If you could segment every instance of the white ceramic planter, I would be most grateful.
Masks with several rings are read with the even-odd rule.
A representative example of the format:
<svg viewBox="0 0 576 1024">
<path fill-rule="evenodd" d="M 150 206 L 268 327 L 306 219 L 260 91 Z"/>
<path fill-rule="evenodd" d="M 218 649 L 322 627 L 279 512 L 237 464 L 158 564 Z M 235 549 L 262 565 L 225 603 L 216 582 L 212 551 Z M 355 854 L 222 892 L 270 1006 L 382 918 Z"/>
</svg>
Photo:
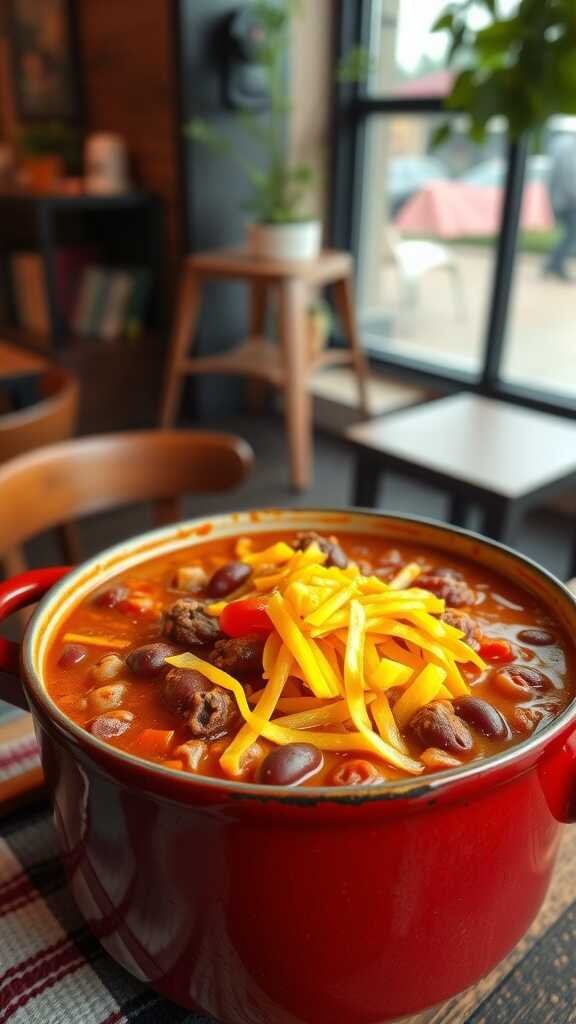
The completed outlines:
<svg viewBox="0 0 576 1024">
<path fill-rule="evenodd" d="M 280 224 L 251 224 L 248 228 L 248 246 L 250 251 L 255 257 L 281 261 L 309 261 L 317 258 L 321 250 L 321 242 L 322 226 L 320 221 L 315 220 Z"/>
</svg>

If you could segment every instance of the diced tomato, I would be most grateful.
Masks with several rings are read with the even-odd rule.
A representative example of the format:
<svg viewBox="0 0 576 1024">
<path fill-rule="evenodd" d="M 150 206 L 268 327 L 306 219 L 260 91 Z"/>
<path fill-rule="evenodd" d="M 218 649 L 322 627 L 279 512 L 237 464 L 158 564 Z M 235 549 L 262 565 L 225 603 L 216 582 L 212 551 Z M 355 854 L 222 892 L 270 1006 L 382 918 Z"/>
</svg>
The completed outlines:
<svg viewBox="0 0 576 1024">
<path fill-rule="evenodd" d="M 480 656 L 486 661 L 502 664 L 507 664 L 515 660 L 515 654 L 510 643 L 503 639 L 484 638 L 480 644 L 479 651 Z"/>
<path fill-rule="evenodd" d="M 166 757 L 170 750 L 174 736 L 174 730 L 166 730 L 150 728 L 145 728 L 136 738 L 131 747 L 132 752 L 143 757 Z"/>
<path fill-rule="evenodd" d="M 274 629 L 272 623 L 268 616 L 266 609 L 268 598 L 261 596 L 231 602 L 224 608 L 220 616 L 220 629 L 229 636 L 236 637 L 255 633 L 268 634 Z"/>
</svg>

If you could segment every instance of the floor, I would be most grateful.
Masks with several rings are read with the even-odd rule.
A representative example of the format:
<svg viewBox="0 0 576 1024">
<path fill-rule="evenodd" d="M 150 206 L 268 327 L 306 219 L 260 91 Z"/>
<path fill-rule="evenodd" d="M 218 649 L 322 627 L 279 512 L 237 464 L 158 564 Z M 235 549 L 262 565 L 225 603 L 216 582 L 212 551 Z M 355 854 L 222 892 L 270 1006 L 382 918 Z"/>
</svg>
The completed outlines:
<svg viewBox="0 0 576 1024">
<path fill-rule="evenodd" d="M 250 442 L 256 454 L 256 467 L 250 479 L 236 492 L 226 496 L 188 498 L 184 504 L 187 516 L 244 508 L 288 505 L 330 507 L 342 507 L 350 502 L 352 460 L 343 443 L 336 438 L 318 433 L 316 441 L 316 472 L 314 487 L 305 495 L 294 494 L 289 487 L 286 451 L 281 420 L 272 415 L 265 417 L 241 416 L 209 426 L 238 433 Z M 571 526 L 568 517 L 543 509 L 523 522 L 515 542 L 517 548 L 540 562 L 561 578 L 565 577 L 568 566 Z M 119 540 L 145 529 L 151 525 L 148 510 L 130 508 L 112 514 L 100 515 L 82 524 L 83 553 L 88 556 Z M 441 493 L 406 480 L 391 476 L 380 498 L 380 507 L 387 511 L 399 511 L 443 519 L 446 513 L 446 499 Z M 29 555 L 31 565 L 38 566 L 56 563 L 60 560 L 57 547 L 52 537 L 42 537 L 30 544 Z"/>
</svg>

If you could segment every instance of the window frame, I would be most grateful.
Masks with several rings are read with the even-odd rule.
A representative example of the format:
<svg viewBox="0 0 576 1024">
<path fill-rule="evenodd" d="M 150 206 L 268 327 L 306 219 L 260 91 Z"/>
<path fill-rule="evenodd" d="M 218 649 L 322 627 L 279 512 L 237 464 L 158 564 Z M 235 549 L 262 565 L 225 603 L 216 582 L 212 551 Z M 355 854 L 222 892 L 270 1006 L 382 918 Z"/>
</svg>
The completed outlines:
<svg viewBox="0 0 576 1024">
<path fill-rule="evenodd" d="M 576 401 L 550 390 L 516 384 L 502 377 L 502 366 L 506 343 L 518 247 L 521 209 L 529 145 L 527 139 L 507 145 L 507 165 L 500 230 L 497 238 L 480 371 L 473 373 L 395 354 L 386 355 L 367 348 L 367 353 L 373 366 L 395 369 L 407 377 L 449 390 L 469 390 L 487 397 L 497 398 L 541 411 L 576 419 Z M 437 97 L 392 98 L 368 93 L 363 85 L 337 83 L 334 92 L 332 119 L 332 160 L 329 218 L 329 236 L 333 247 L 350 250 L 357 261 L 360 244 L 362 204 L 362 184 L 366 167 L 367 129 L 375 118 L 400 113 L 405 115 L 434 114 L 443 112 L 443 100 Z M 369 50 L 377 6 L 375 0 L 335 0 L 334 66 L 351 48 L 359 46 Z"/>
</svg>

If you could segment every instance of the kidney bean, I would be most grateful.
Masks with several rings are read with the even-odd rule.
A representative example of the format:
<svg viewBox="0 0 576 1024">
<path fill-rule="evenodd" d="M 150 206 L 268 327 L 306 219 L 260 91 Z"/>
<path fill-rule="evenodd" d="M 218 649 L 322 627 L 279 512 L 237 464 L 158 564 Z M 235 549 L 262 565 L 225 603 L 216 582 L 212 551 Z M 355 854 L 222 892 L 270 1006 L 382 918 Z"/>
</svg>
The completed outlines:
<svg viewBox="0 0 576 1024">
<path fill-rule="evenodd" d="M 122 585 L 115 585 L 104 589 L 96 593 L 91 601 L 98 607 L 111 609 L 116 607 L 119 603 L 127 598 L 129 591 L 127 587 Z"/>
<path fill-rule="evenodd" d="M 524 700 L 529 698 L 532 694 L 531 689 L 527 682 L 520 677 L 512 675 L 511 671 L 505 670 L 500 670 L 492 675 L 492 683 L 502 694 L 512 700 Z"/>
<path fill-rule="evenodd" d="M 555 637 L 550 631 L 538 628 L 522 629 L 517 635 L 517 639 L 521 642 L 534 646 L 547 646 L 555 643 Z"/>
<path fill-rule="evenodd" d="M 303 743 L 291 743 L 274 749 L 265 757 L 260 766 L 258 781 L 265 784 L 284 786 L 292 786 L 300 783 L 314 775 L 323 767 L 323 756 L 321 751 L 311 744 Z"/>
<path fill-rule="evenodd" d="M 131 712 L 122 710 L 123 711 L 113 711 L 106 714 L 102 714 L 93 720 L 89 727 L 91 733 L 98 738 L 106 741 L 119 736 L 126 732 L 130 727 L 134 719 L 134 715 Z"/>
<path fill-rule="evenodd" d="M 222 598 L 227 596 L 239 588 L 250 576 L 252 571 L 250 566 L 240 561 L 235 561 L 227 564 L 216 570 L 208 582 L 207 591 L 210 596 L 216 598 Z"/>
<path fill-rule="evenodd" d="M 471 751 L 473 744 L 472 736 L 466 723 L 454 713 L 450 702 L 436 701 L 423 707 L 414 715 L 409 724 L 411 730 L 424 747 L 436 747 L 454 754 L 459 754 Z"/>
<path fill-rule="evenodd" d="M 58 659 L 58 666 L 64 668 L 69 668 L 79 663 L 85 659 L 87 655 L 86 649 L 80 645 L 76 644 L 65 644 Z"/>
<path fill-rule="evenodd" d="M 212 684 L 203 673 L 195 670 L 172 667 L 165 675 L 162 692 L 162 699 L 169 709 L 179 716 L 188 717 L 192 708 L 195 694 L 204 693 L 212 689 Z"/>
<path fill-rule="evenodd" d="M 119 676 L 123 672 L 125 667 L 123 659 L 113 652 L 105 655 L 91 668 L 91 677 L 98 682 L 104 683 Z"/>
<path fill-rule="evenodd" d="M 104 712 L 116 708 L 122 703 L 126 690 L 126 684 L 119 682 L 102 686 L 90 692 L 87 699 L 89 709 L 94 713 Z"/>
<path fill-rule="evenodd" d="M 486 737 L 503 739 L 509 736 L 510 732 L 506 721 L 499 711 L 487 702 L 474 696 L 462 696 L 452 702 L 455 713 L 471 727 Z"/>
<path fill-rule="evenodd" d="M 375 765 L 365 759 L 357 758 L 352 758 L 346 760 L 334 770 L 331 777 L 332 785 L 343 786 L 372 785 L 384 781 L 384 777 L 378 770 Z"/>
<path fill-rule="evenodd" d="M 512 665 L 507 670 L 511 675 L 523 679 L 532 688 L 536 690 L 547 690 L 551 688 L 552 684 L 549 678 L 540 670 L 532 667 L 524 666 L 516 666 Z"/>
<path fill-rule="evenodd" d="M 514 700 L 527 699 L 534 691 L 539 692 L 547 690 L 552 686 L 551 682 L 545 674 L 538 669 L 525 666 L 512 666 L 506 669 L 499 669 L 492 674 L 492 683 L 503 693 Z"/>
<path fill-rule="evenodd" d="M 175 645 L 163 642 L 153 642 L 134 649 L 126 656 L 126 663 L 133 673 L 146 677 L 156 677 L 166 668 L 165 659 L 174 655 L 182 649 Z"/>
<path fill-rule="evenodd" d="M 315 544 L 321 552 L 325 553 L 327 557 L 325 563 L 325 567 L 334 567 L 345 569 L 348 565 L 348 558 L 335 536 L 331 536 L 327 538 L 320 535 L 314 531 L 306 531 L 298 534 L 295 545 L 296 550 L 307 550 L 311 545 Z"/>
</svg>

